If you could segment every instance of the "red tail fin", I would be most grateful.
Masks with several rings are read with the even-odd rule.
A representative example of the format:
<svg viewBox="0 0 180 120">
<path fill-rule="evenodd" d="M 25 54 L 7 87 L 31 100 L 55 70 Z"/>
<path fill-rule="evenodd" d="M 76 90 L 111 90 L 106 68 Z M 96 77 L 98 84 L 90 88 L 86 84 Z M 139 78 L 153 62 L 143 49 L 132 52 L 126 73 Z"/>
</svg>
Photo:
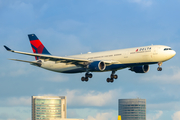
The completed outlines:
<svg viewBox="0 0 180 120">
<path fill-rule="evenodd" d="M 48 51 L 37 37 L 35 34 L 30 34 L 28 35 L 32 48 L 32 49 L 34 53 L 43 54 L 49 54 L 50 56 L 50 53 Z M 39 57 L 35 57 L 37 61 L 39 58 Z"/>
</svg>

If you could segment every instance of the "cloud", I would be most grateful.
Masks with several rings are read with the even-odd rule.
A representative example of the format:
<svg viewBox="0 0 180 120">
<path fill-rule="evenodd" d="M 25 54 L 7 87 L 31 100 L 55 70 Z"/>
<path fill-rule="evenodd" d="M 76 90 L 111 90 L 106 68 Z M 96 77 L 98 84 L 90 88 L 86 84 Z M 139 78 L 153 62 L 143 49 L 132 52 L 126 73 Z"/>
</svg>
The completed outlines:
<svg viewBox="0 0 180 120">
<path fill-rule="evenodd" d="M 1 105 L 0 110 L 0 120 L 30 120 L 31 118 L 30 111 L 31 113 L 31 108 L 29 107 L 2 107 Z"/>
<path fill-rule="evenodd" d="M 92 116 L 88 116 L 87 119 L 84 120 L 115 120 L 118 118 L 114 116 L 113 115 L 110 111 L 110 113 L 108 112 L 104 112 L 106 113 L 96 113 L 98 114 L 94 117 Z"/>
<path fill-rule="evenodd" d="M 70 80 L 68 79 L 69 78 L 65 76 L 61 74 L 62 75 L 56 75 L 48 77 L 45 78 L 45 80 L 53 82 L 62 82 Z"/>
<path fill-rule="evenodd" d="M 67 118 L 79 118 L 80 117 L 74 109 L 68 109 L 67 112 Z"/>
<path fill-rule="evenodd" d="M 9 105 L 17 106 L 21 105 L 19 106 L 26 105 L 30 105 L 31 103 L 31 97 L 18 97 L 20 98 L 12 97 L 14 98 L 9 98 L 7 101 Z"/>
<path fill-rule="evenodd" d="M 147 6 L 151 6 L 153 4 L 152 0 L 129 0 L 129 2 L 133 3 L 137 3 L 138 4 L 146 7 Z"/>
<path fill-rule="evenodd" d="M 6 99 L 2 99 L 0 102 L 0 105 L 3 106 L 30 106 L 31 104 L 31 97 L 27 97 L 25 96 L 23 97 L 11 97 Z"/>
<path fill-rule="evenodd" d="M 25 74 L 27 74 L 27 71 L 26 71 L 22 69 L 18 69 L 15 71 L 13 71 L 8 74 L 13 77 L 18 76 Z"/>
<path fill-rule="evenodd" d="M 31 105 L 31 97 L 22 97 L 16 98 L 18 97 L 14 97 L 7 99 L 7 103 L 12 106 L 18 106 Z"/>
<path fill-rule="evenodd" d="M 180 111 L 179 111 L 175 113 L 174 113 L 172 117 L 172 120 L 180 120 Z"/>
<path fill-rule="evenodd" d="M 68 90 L 67 92 L 68 104 L 73 105 L 73 106 L 77 104 L 78 103 L 79 103 L 78 106 L 98 106 L 98 107 L 106 105 L 107 103 L 111 103 L 112 99 L 113 101 L 113 95 L 114 97 L 116 93 L 117 94 L 115 91 L 111 90 L 107 92 L 101 93 L 103 92 L 89 91 L 88 93 L 84 94 L 81 93 L 83 92 L 76 90 Z"/>
<path fill-rule="evenodd" d="M 0 113 L 0 120 L 20 120 L 20 117 L 17 115 L 16 115 L 9 113 Z"/>
<path fill-rule="evenodd" d="M 67 99 L 68 103 L 70 106 L 79 107 L 108 107 L 117 106 L 118 100 L 120 98 L 127 98 L 128 95 L 128 98 L 131 97 L 135 98 L 137 95 L 137 93 L 135 92 L 123 93 L 121 89 L 113 89 L 115 90 L 110 90 L 105 92 L 91 91 L 85 92 L 78 90 L 67 90 Z"/>
<path fill-rule="evenodd" d="M 177 102 L 171 102 L 161 103 L 151 104 L 147 104 L 147 108 L 153 110 L 180 110 L 179 108 L 180 102 L 179 101 Z"/>
<path fill-rule="evenodd" d="M 157 111 L 159 112 L 154 115 L 150 115 L 153 116 L 152 118 L 150 117 L 147 118 L 147 120 L 157 120 L 162 116 L 163 112 L 164 111 Z"/>
<path fill-rule="evenodd" d="M 10 61 L 10 65 L 9 63 L 8 66 L 7 65 L 4 69 L 0 74 L 0 77 L 4 77 L 7 76 L 12 77 L 16 77 L 29 74 L 35 71 L 33 69 L 29 67 L 29 64 L 17 62 L 15 61 Z"/>
<path fill-rule="evenodd" d="M 112 107 L 117 106 L 118 102 L 118 99 L 123 98 L 136 98 L 138 96 L 137 92 L 133 91 L 134 92 L 124 92 L 120 89 L 109 90 L 109 91 L 104 92 L 94 91 L 76 90 L 71 90 L 67 89 L 66 91 L 62 91 L 60 90 L 59 96 L 60 96 L 64 95 L 67 96 L 67 103 L 69 107 L 74 108 L 82 108 L 96 107 L 100 108 L 105 107 Z M 42 96 L 55 96 L 59 94 L 53 95 L 55 94 L 46 94 Z"/>
<path fill-rule="evenodd" d="M 159 111 L 153 118 L 152 120 L 157 120 L 161 115 L 162 117 L 163 111 Z"/>
</svg>

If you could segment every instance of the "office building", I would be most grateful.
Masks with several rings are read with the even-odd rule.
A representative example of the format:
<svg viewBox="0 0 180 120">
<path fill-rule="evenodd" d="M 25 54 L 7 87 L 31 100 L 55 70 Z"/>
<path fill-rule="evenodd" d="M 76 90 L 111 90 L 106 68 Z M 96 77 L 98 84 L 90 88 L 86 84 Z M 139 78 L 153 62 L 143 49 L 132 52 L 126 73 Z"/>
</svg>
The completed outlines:
<svg viewBox="0 0 180 120">
<path fill-rule="evenodd" d="M 32 120 L 38 120 L 43 119 L 43 120 L 60 119 L 65 119 L 66 117 L 66 97 L 64 96 L 32 96 Z"/>
<path fill-rule="evenodd" d="M 119 99 L 118 104 L 118 114 L 121 115 L 122 120 L 146 120 L 146 101 L 145 99 L 141 99 L 137 98 L 138 99 Z"/>
</svg>

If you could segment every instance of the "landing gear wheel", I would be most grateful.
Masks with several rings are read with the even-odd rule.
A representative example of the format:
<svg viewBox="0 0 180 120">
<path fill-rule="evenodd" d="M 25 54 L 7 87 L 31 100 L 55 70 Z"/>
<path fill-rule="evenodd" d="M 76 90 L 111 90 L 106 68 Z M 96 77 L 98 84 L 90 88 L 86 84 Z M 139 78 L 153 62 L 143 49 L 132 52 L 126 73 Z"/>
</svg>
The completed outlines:
<svg viewBox="0 0 180 120">
<path fill-rule="evenodd" d="M 109 83 L 109 82 L 113 83 L 115 78 L 116 80 L 118 77 L 119 76 L 114 73 L 117 72 L 113 70 L 110 76 L 110 78 L 107 78 L 107 82 Z"/>
<path fill-rule="evenodd" d="M 112 84 L 114 81 L 114 79 L 111 78 L 110 81 Z"/>
<path fill-rule="evenodd" d="M 87 73 L 86 72 L 85 77 L 92 78 L 93 75 L 91 73 L 89 74 Z"/>
<path fill-rule="evenodd" d="M 107 82 L 109 83 L 110 82 L 110 78 L 107 78 Z"/>
<path fill-rule="evenodd" d="M 157 69 L 157 71 L 162 71 L 162 66 L 161 68 L 162 62 L 158 62 L 158 66 L 159 66 Z"/>
<path fill-rule="evenodd" d="M 85 81 L 87 82 L 88 81 L 88 77 L 85 77 Z"/>
<path fill-rule="evenodd" d="M 113 78 L 116 79 L 118 78 L 118 75 L 114 75 L 112 73 L 110 77 L 113 79 Z"/>
<path fill-rule="evenodd" d="M 162 71 L 162 68 L 160 67 L 157 68 L 158 71 Z"/>
<path fill-rule="evenodd" d="M 83 77 L 82 76 L 81 81 L 83 81 L 87 82 L 89 79 L 90 77 L 91 79 L 93 75 L 91 73 L 87 72 L 86 71 L 85 77 Z"/>
<path fill-rule="evenodd" d="M 107 80 L 108 84 L 109 82 L 113 83 L 114 81 L 114 79 L 112 78 L 107 78 L 106 82 Z"/>
<path fill-rule="evenodd" d="M 81 81 L 85 81 L 85 77 L 81 77 Z"/>
<path fill-rule="evenodd" d="M 114 75 L 114 79 L 117 79 L 118 77 L 118 75 Z"/>
<path fill-rule="evenodd" d="M 89 74 L 89 78 L 92 78 L 94 76 L 91 74 Z"/>
</svg>

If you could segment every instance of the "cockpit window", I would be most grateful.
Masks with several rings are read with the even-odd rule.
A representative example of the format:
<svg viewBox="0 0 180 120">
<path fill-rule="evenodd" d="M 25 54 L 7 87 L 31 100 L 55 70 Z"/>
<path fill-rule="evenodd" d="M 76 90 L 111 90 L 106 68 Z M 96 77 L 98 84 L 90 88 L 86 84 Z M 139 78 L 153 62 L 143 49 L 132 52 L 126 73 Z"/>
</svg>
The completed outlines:
<svg viewBox="0 0 180 120">
<path fill-rule="evenodd" d="M 164 50 L 166 51 L 167 50 L 173 50 L 170 48 L 165 48 Z"/>
</svg>

